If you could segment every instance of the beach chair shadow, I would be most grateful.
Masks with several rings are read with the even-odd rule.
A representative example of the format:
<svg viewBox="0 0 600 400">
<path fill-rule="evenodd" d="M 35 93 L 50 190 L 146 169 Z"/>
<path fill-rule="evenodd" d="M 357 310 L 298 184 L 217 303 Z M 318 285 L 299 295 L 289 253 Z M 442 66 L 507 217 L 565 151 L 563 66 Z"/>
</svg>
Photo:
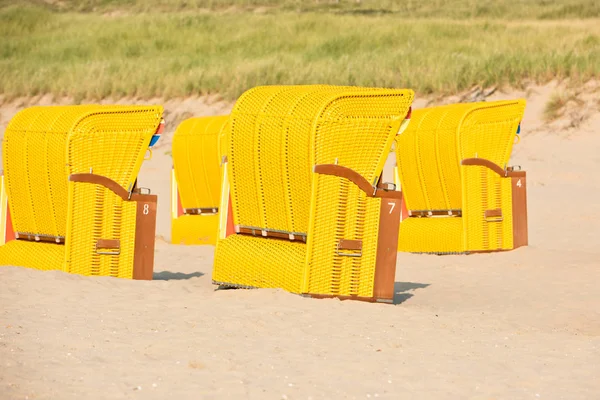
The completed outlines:
<svg viewBox="0 0 600 400">
<path fill-rule="evenodd" d="M 411 282 L 394 282 L 394 295 L 393 304 L 397 305 L 402 303 L 414 296 L 413 291 L 417 289 L 422 289 L 427 288 L 430 284 L 417 283 Z"/>
<path fill-rule="evenodd" d="M 155 272 L 153 275 L 153 280 L 166 280 L 164 281 L 173 280 L 185 280 L 190 279 L 196 277 L 200 277 L 205 274 L 197 271 L 192 273 L 186 273 L 166 271 L 161 272 Z"/>
</svg>

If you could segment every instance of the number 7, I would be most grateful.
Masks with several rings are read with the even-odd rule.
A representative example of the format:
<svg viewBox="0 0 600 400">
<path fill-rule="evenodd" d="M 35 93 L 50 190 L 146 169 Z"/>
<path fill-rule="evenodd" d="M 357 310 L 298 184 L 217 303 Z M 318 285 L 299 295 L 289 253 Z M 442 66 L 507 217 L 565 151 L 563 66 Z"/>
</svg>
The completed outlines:
<svg viewBox="0 0 600 400">
<path fill-rule="evenodd" d="M 387 202 L 389 203 L 387 204 L 391 206 L 389 213 L 391 214 L 393 212 L 395 205 L 395 203 L 393 202 Z"/>
</svg>

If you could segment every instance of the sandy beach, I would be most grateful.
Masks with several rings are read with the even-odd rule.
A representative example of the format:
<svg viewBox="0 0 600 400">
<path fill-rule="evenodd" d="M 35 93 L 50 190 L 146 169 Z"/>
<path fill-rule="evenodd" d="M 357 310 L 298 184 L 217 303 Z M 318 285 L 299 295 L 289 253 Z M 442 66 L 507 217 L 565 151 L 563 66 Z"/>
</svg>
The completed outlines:
<svg viewBox="0 0 600 400">
<path fill-rule="evenodd" d="M 57 271 L 45 272 L 14 267 L 0 267 L 0 399 L 369 399 L 600 399 L 600 199 L 600 105 L 597 100 L 600 84 L 593 82 L 580 89 L 581 104 L 567 104 L 561 117 L 551 123 L 543 121 L 544 106 L 558 85 L 532 86 L 523 91 L 495 92 L 487 100 L 527 97 L 528 103 L 519 142 L 510 161 L 528 171 L 529 247 L 503 253 L 450 256 L 398 254 L 395 305 L 373 304 L 349 301 L 308 299 L 279 290 L 216 290 L 211 281 L 213 246 L 171 246 L 169 213 L 170 141 L 178 121 L 191 116 L 226 114 L 233 105 L 204 98 L 166 102 L 168 132 L 155 149 L 153 159 L 144 164 L 138 182 L 160 196 L 154 281 L 134 281 L 71 275 Z M 28 104 L 54 102 L 49 98 L 0 104 L 0 134 L 14 113 Z M 425 107 L 427 100 L 418 99 L 413 107 Z M 458 101 L 458 96 L 441 102 Z"/>
</svg>

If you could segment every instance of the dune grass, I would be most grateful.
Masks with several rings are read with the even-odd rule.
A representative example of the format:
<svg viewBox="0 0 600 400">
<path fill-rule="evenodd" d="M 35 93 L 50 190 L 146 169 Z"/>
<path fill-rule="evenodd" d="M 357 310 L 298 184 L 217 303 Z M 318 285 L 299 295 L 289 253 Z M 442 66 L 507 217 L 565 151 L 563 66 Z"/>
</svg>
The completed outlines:
<svg viewBox="0 0 600 400">
<path fill-rule="evenodd" d="M 546 122 L 552 121 L 558 118 L 561 114 L 565 107 L 567 102 L 569 101 L 569 97 L 565 93 L 559 92 L 554 92 L 548 101 L 545 105 L 543 115 Z"/>
<path fill-rule="evenodd" d="M 140 0 L 94 0 L 57 2 L 60 6 L 49 6 L 46 1 L 29 0 L 26 5 L 0 7 L 0 93 L 6 98 L 44 94 L 89 99 L 129 96 L 168 98 L 199 94 L 218 93 L 231 100 L 247 89 L 255 85 L 320 83 L 413 88 L 420 93 L 452 93 L 477 85 L 519 85 L 525 80 L 542 82 L 565 77 L 581 81 L 600 76 L 600 20 L 596 18 L 577 20 L 562 19 L 545 20 L 541 13 L 559 9 L 555 3 L 527 19 L 505 17 L 462 19 L 449 15 L 441 19 L 434 13 L 421 16 L 416 14 L 407 19 L 392 6 L 376 14 L 338 13 L 339 9 L 353 9 L 345 2 L 328 4 L 327 12 L 292 12 L 284 7 L 294 7 L 295 1 L 254 0 L 214 0 L 201 3 L 219 8 L 234 5 L 242 7 L 276 4 L 268 11 L 190 11 L 191 6 L 182 7 L 183 0 L 149 0 L 144 7 Z M 596 3 L 564 0 L 558 6 L 582 4 L 593 11 Z M 164 12 L 147 12 L 140 9 L 152 4 L 158 9 L 166 7 Z M 461 4 L 492 4 L 461 0 L 456 0 Z M 394 3 L 374 0 L 376 6 Z M 187 0 L 186 4 L 197 4 L 201 1 Z M 358 8 L 369 3 L 363 0 Z"/>
</svg>

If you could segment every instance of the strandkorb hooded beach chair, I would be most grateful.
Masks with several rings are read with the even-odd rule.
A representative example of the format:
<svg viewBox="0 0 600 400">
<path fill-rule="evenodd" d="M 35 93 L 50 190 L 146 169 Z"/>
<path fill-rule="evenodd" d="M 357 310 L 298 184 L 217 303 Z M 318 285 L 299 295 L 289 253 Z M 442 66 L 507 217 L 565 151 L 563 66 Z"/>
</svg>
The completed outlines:
<svg viewBox="0 0 600 400">
<path fill-rule="evenodd" d="M 158 106 L 111 106 L 83 105 L 75 106 L 32 107 L 19 112 L 10 122 L 5 132 L 3 148 L 4 180 L 8 202 L 11 218 L 15 238 L 0 247 L 0 265 L 22 266 L 44 270 L 58 270 L 85 275 L 95 275 L 152 280 L 156 208 L 156 196 L 142 193 L 136 187 L 136 178 L 150 144 L 160 132 L 163 108 Z"/>
<path fill-rule="evenodd" d="M 378 188 L 386 156 L 409 111 L 413 97 L 412 90 L 322 86 L 269 86 L 251 89 L 242 95 L 233 109 L 227 128 L 226 182 L 231 192 L 223 194 L 223 199 L 231 198 L 232 214 L 235 233 L 217 242 L 212 281 L 225 286 L 277 288 L 318 297 L 336 297 L 392 302 L 401 193 Z"/>
<path fill-rule="evenodd" d="M 525 100 L 503 101 L 460 104 L 413 110 L 410 126 L 396 140 L 397 167 L 408 216 L 400 224 L 399 251 L 444 254 L 507 250 L 527 245 L 526 173 L 507 166 L 525 108 Z"/>
<path fill-rule="evenodd" d="M 220 184 L 221 177 L 219 149 L 219 135 L 223 126 L 228 120 L 229 116 L 188 118 L 178 126 L 174 135 L 172 147 L 173 166 L 171 192 L 172 205 L 171 218 L 171 243 L 176 244 L 215 244 L 217 239 L 219 223 Z"/>
</svg>

